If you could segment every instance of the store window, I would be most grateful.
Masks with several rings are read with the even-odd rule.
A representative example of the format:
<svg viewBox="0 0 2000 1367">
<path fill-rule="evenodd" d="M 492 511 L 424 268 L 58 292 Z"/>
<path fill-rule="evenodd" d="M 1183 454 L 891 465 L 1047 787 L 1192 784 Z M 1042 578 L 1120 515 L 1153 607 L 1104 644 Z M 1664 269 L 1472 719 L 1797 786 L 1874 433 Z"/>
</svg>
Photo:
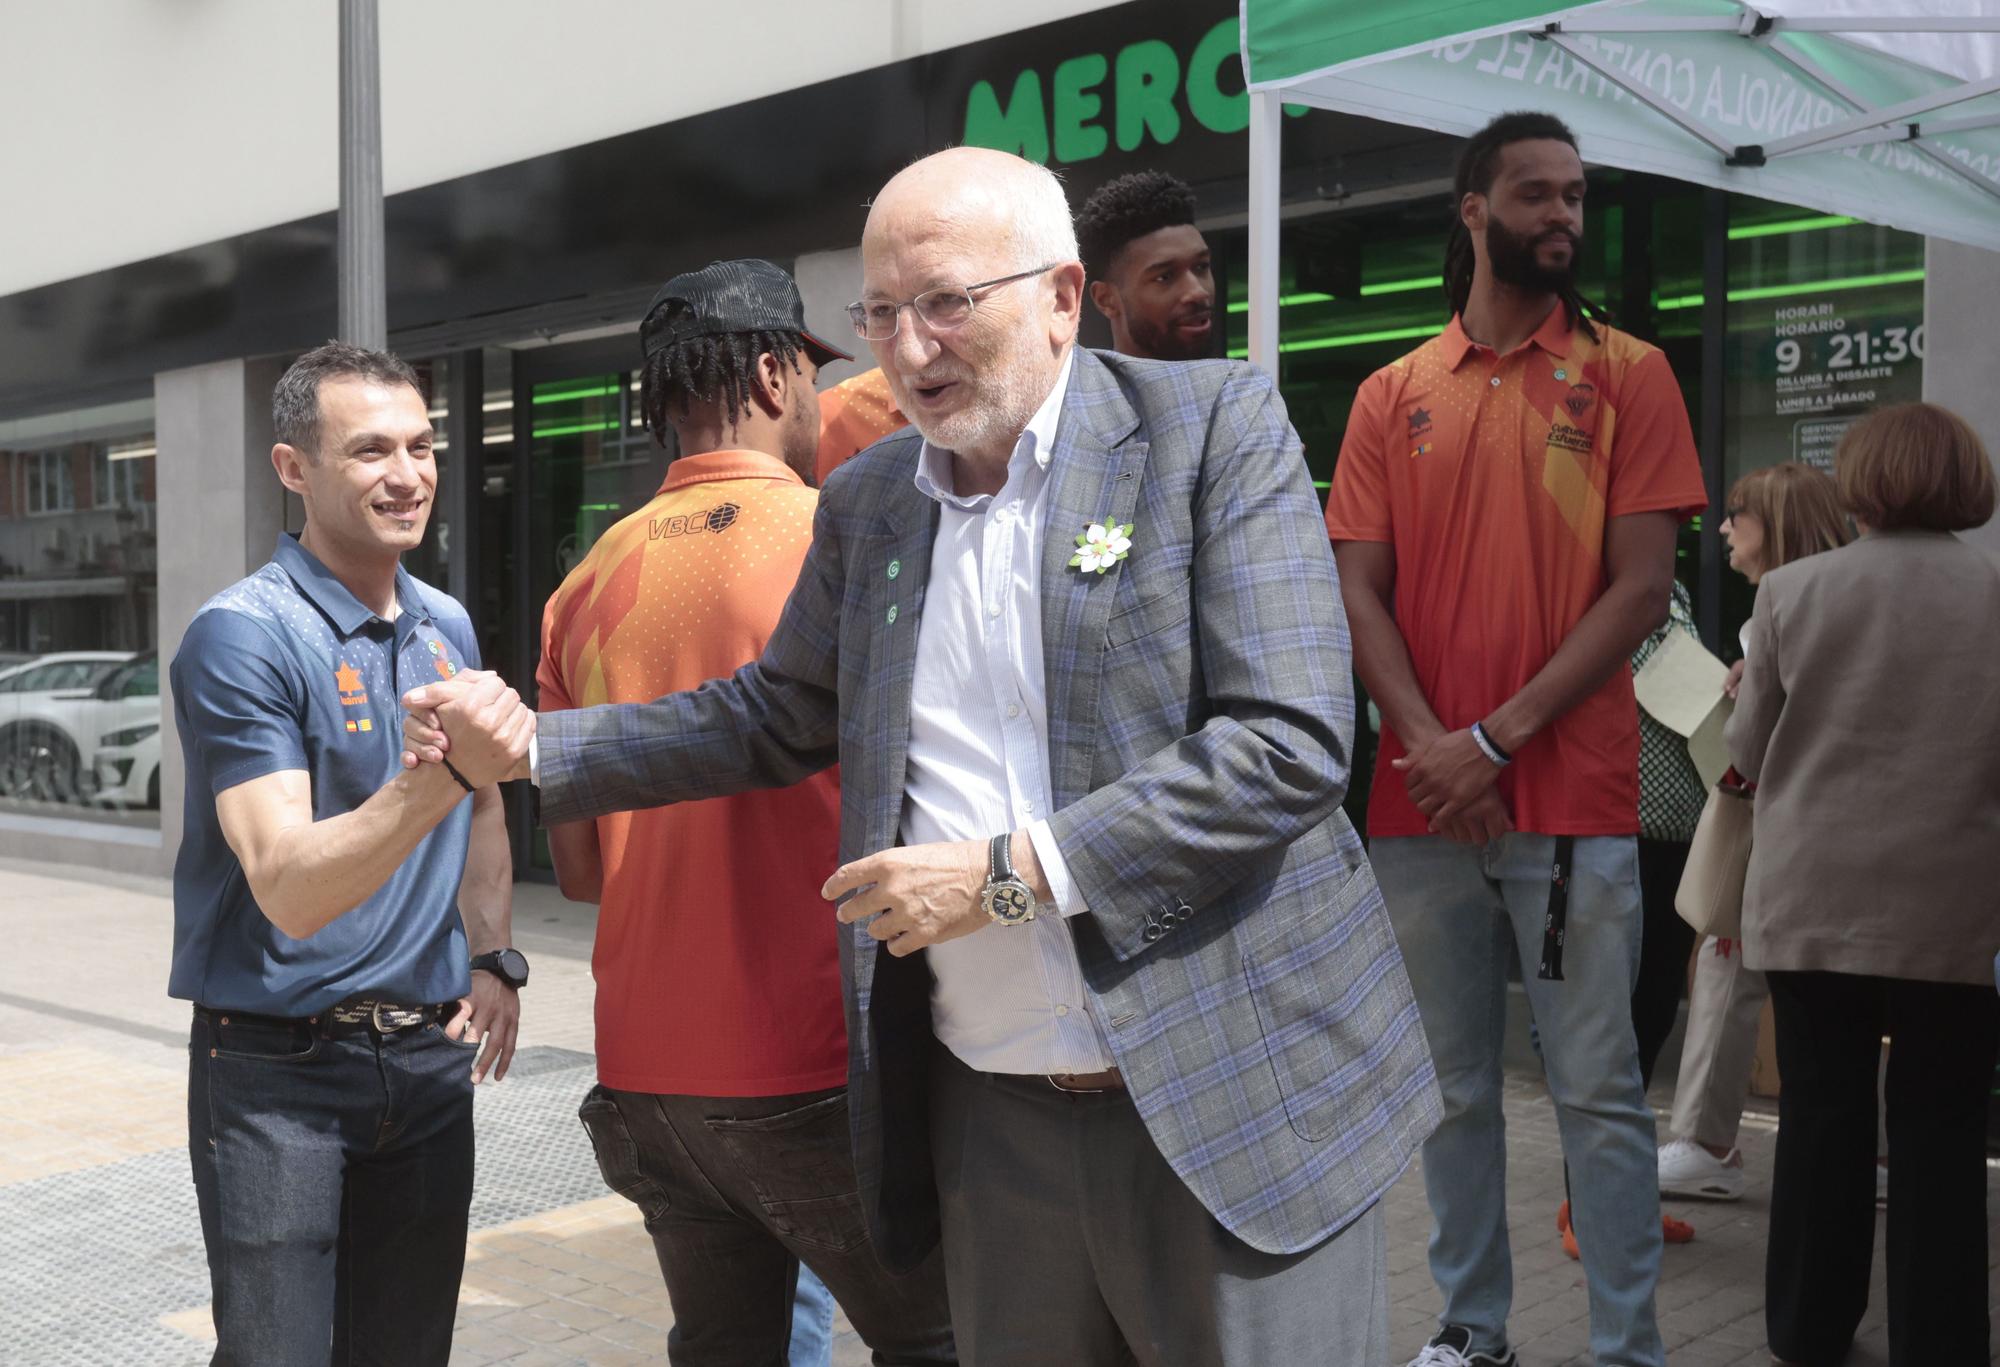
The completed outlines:
<svg viewBox="0 0 2000 1367">
<path fill-rule="evenodd" d="M 55 816 L 157 828 L 162 725 L 156 645 L 156 465 L 150 400 L 83 412 L 0 423 L 0 815 Z"/>
<path fill-rule="evenodd" d="M 1918 234 L 1739 196 L 1731 201 L 1728 250 L 1724 478 L 1724 493 L 1746 472 L 1784 462 L 1804 462 L 1831 473 L 1838 439 L 1859 417 L 1878 406 L 1922 399 L 1924 351 L 1924 239 Z M 1754 589 L 1739 574 L 1723 574 L 1721 636 L 1731 653 L 1754 601 Z"/>
</svg>

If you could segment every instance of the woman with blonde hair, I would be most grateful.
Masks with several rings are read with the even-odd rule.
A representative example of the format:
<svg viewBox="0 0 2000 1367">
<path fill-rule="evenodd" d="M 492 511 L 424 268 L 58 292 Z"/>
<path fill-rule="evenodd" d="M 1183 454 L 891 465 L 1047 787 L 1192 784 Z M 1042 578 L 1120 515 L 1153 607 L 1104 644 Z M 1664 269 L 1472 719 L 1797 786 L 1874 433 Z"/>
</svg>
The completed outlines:
<svg viewBox="0 0 2000 1367">
<path fill-rule="evenodd" d="M 1769 977 L 1782 1086 L 1767 1265 L 1766 1317 L 1772 1353 L 1781 1361 L 1817 1364 L 1841 1359 L 1867 1302 L 1873 1247 L 1877 1061 L 1881 1036 L 1891 1037 L 1885 1093 L 1891 1165 L 1886 1253 L 1891 1364 L 1985 1362 L 1989 1343 L 1985 1130 L 2000 1024 L 1991 971 L 2000 936 L 2000 561 L 1951 534 L 1984 524 L 1995 511 L 1995 476 L 1979 439 L 1962 419 L 1932 404 L 1905 404 L 1877 411 L 1846 432 L 1835 459 L 1841 500 L 1863 534 L 1853 545 L 1768 572 L 1750 622 L 1748 665 L 1726 735 L 1735 767 L 1759 785 L 1744 908 L 1745 959 Z"/>
<path fill-rule="evenodd" d="M 1768 994 L 1763 975 L 1743 967 L 1741 941 L 1709 937 L 1701 944 L 1689 998 L 1687 1025 L 1669 1129 L 1673 1137 L 1659 1149 L 1659 1183 L 1662 1196 L 1734 1201 L 1743 1194 L 1745 1179 L 1737 1136 L 1749 1089 L 1761 1011 Z M 1850 530 L 1833 478 L 1810 465 L 1786 463 L 1753 471 L 1739 478 L 1730 491 L 1720 532 L 1729 546 L 1730 566 L 1756 586 L 1769 570 L 1847 544 Z M 1733 665 L 1725 691 L 1734 696 L 1746 662 Z M 1747 652 L 1747 622 L 1740 640 Z"/>
</svg>

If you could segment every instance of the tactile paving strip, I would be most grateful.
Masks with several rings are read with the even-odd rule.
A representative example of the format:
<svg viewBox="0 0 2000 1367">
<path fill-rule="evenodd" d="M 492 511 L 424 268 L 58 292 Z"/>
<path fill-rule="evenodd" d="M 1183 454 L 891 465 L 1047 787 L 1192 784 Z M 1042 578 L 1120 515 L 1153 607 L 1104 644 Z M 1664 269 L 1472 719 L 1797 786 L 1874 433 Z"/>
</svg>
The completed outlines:
<svg viewBox="0 0 2000 1367">
<path fill-rule="evenodd" d="M 161 1323 L 161 1317 L 206 1306 L 210 1292 L 196 1200 L 185 1151 L 172 1150 L 0 1187 L 0 1363 L 37 1367 L 201 1367 L 212 1349 Z M 476 1090 L 478 1166 L 470 1224 L 474 1231 L 605 1195 L 605 1189 L 575 1111 L 592 1080 L 590 1054 L 532 1046 L 519 1051 L 507 1082 Z"/>
</svg>

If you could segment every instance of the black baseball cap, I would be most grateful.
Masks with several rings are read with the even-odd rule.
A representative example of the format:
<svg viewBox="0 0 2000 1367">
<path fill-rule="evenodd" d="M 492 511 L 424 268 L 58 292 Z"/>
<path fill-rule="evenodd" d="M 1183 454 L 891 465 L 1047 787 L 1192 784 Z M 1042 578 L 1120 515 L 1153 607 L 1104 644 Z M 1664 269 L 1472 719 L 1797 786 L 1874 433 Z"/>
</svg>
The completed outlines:
<svg viewBox="0 0 2000 1367">
<path fill-rule="evenodd" d="M 669 280 L 653 298 L 640 325 L 641 351 L 647 356 L 698 337 L 764 331 L 800 333 L 808 352 L 819 366 L 834 360 L 852 360 L 853 356 L 826 343 L 805 327 L 802 301 L 793 277 L 776 265 L 760 258 L 717 262 Z"/>
</svg>

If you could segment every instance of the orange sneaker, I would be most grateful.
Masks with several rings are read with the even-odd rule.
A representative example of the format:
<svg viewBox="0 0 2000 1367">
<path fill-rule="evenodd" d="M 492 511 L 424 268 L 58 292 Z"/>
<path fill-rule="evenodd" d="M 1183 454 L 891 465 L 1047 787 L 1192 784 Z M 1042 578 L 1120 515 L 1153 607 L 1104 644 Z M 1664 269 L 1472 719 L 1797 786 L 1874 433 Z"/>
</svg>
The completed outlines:
<svg viewBox="0 0 2000 1367">
<path fill-rule="evenodd" d="M 1569 1201 L 1565 1200 L 1560 1206 L 1556 1218 L 1556 1228 L 1560 1235 L 1565 1253 L 1573 1260 L 1580 1260 L 1580 1248 L 1577 1242 L 1570 1217 Z M 1670 1244 L 1683 1244 L 1691 1242 L 1695 1237 L 1694 1227 L 1688 1222 L 1663 1213 L 1661 1218 L 1663 1242 Z"/>
</svg>

